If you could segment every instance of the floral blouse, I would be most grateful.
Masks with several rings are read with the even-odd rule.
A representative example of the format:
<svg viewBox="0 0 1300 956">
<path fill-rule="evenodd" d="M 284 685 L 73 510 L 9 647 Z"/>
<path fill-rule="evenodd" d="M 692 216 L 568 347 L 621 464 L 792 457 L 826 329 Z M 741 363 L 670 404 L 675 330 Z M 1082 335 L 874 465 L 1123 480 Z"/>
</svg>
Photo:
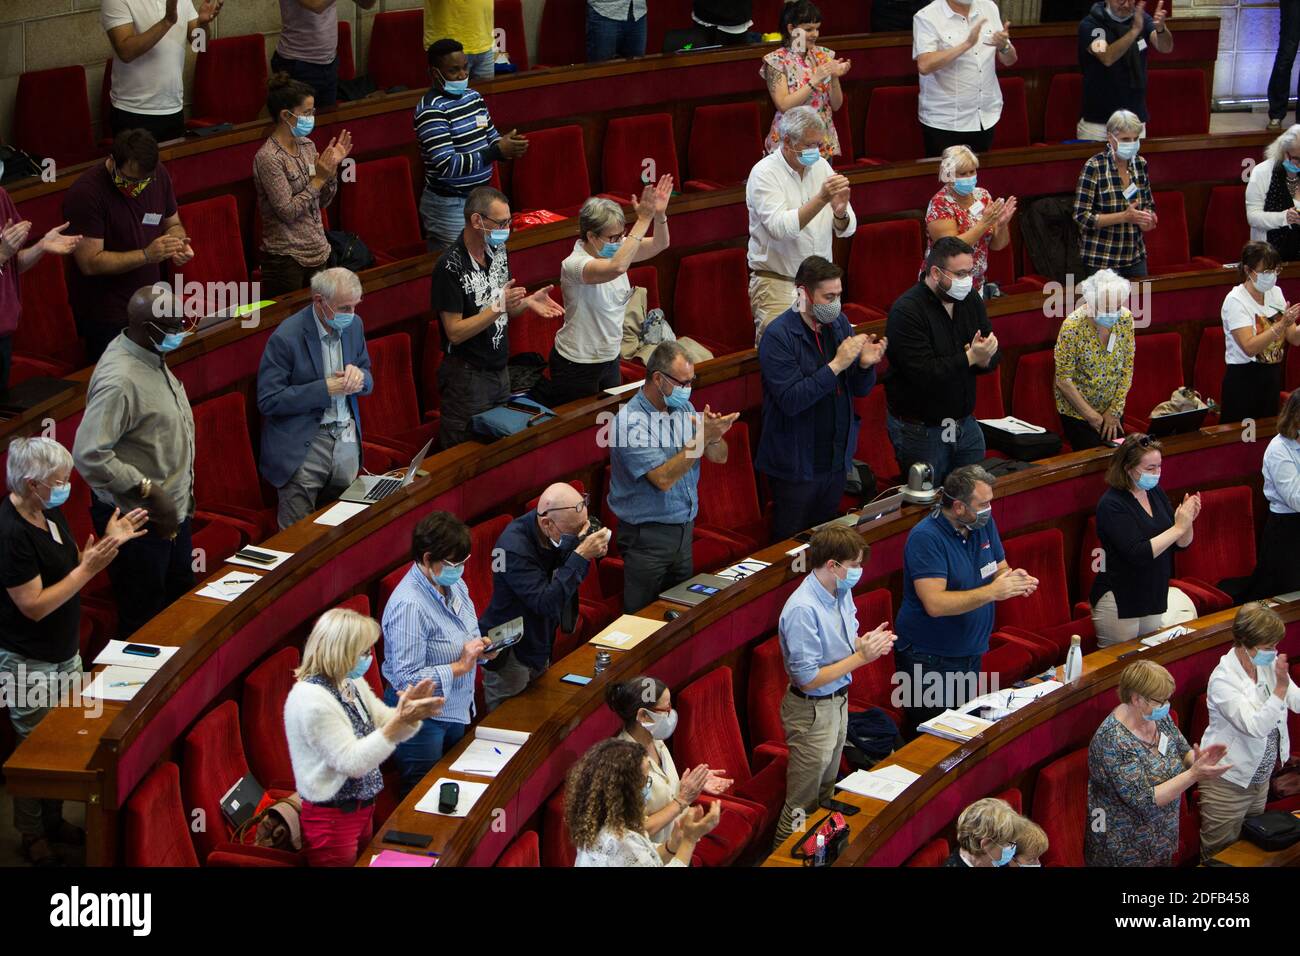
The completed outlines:
<svg viewBox="0 0 1300 956">
<path fill-rule="evenodd" d="M 812 72 L 819 64 L 831 62 L 835 56 L 834 51 L 818 46 L 803 55 L 794 53 L 785 45 L 764 56 L 760 74 L 771 87 L 777 76 L 784 75 L 788 92 L 794 92 L 811 83 Z M 841 153 L 830 100 L 832 81 L 828 80 L 815 87 L 811 99 L 805 104 L 816 110 L 826 126 L 827 136 L 821 146 L 821 155 L 828 160 Z M 783 114 L 777 109 L 765 145 L 765 152 L 771 153 L 780 147 L 781 141 L 778 126 Z"/>
<path fill-rule="evenodd" d="M 1092 738 L 1089 748 L 1088 816 L 1085 825 L 1085 859 L 1088 866 L 1171 866 L 1177 849 L 1181 799 L 1162 807 L 1155 805 L 1154 788 L 1184 771 L 1183 757 L 1191 747 L 1168 715 L 1157 723 L 1158 731 L 1168 739 L 1163 755 L 1157 745 L 1147 745 L 1112 714 L 1104 720 Z"/>
<path fill-rule="evenodd" d="M 977 186 L 973 194 L 974 200 L 970 207 L 964 209 L 948 187 L 944 186 L 930 200 L 925 217 L 925 225 L 938 220 L 955 220 L 958 235 L 975 227 L 987 206 L 995 200 L 986 189 Z M 978 291 L 983 284 L 988 265 L 989 246 L 993 231 L 989 230 L 973 245 L 973 288 Z M 931 244 L 927 232 L 926 257 Z M 920 268 L 924 269 L 924 257 Z"/>
<path fill-rule="evenodd" d="M 1133 316 L 1129 310 L 1122 309 L 1120 318 L 1111 330 L 1107 343 L 1103 346 L 1095 328 L 1084 309 L 1080 308 L 1066 317 L 1061 326 L 1055 348 L 1056 375 L 1069 379 L 1092 408 L 1102 414 L 1109 412 L 1117 418 L 1122 417 L 1128 392 L 1132 384 L 1135 346 Z M 1060 415 L 1080 419 L 1081 415 L 1059 388 L 1054 386 L 1057 411 Z"/>
</svg>

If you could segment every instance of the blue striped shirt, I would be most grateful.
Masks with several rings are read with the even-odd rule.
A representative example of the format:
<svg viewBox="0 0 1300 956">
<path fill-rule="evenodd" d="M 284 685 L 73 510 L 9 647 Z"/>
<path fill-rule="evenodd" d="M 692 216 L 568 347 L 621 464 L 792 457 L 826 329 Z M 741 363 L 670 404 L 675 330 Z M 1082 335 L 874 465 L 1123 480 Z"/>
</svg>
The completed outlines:
<svg viewBox="0 0 1300 956">
<path fill-rule="evenodd" d="M 779 640 L 786 668 L 792 684 L 800 689 L 815 678 L 820 668 L 836 663 L 855 653 L 858 622 L 851 590 L 847 589 L 832 596 L 813 573 L 809 573 L 788 599 L 779 617 Z M 809 696 L 820 697 L 829 695 L 853 682 L 851 672 L 807 692 Z"/>
<path fill-rule="evenodd" d="M 459 97 L 446 95 L 431 88 L 417 105 L 414 115 L 414 128 L 424 162 L 426 187 L 466 196 L 472 189 L 490 182 L 494 162 L 498 153 L 494 145 L 500 136 L 490 119 L 485 101 L 479 93 L 471 89 Z"/>
<path fill-rule="evenodd" d="M 414 562 L 391 595 L 383 613 L 384 659 L 381 670 L 387 683 L 399 692 L 429 677 L 436 681 L 436 694 L 446 698 L 438 720 L 468 724 L 474 713 L 475 671 L 455 678 L 450 666 L 459 659 L 466 642 L 479 636 L 475 609 L 463 578 L 451 587 L 445 599 Z"/>
</svg>

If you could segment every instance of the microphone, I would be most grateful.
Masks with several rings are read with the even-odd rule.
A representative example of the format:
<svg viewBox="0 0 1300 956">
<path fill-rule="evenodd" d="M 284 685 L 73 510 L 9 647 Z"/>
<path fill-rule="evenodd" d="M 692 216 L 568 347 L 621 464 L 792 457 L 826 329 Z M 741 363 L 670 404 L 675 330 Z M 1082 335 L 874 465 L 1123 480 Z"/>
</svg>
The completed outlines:
<svg viewBox="0 0 1300 956">
<path fill-rule="evenodd" d="M 931 465 L 925 462 L 915 462 L 908 471 L 907 486 L 901 493 L 905 501 L 912 504 L 925 505 L 931 504 L 937 499 L 937 492 L 933 485 L 933 471 Z"/>
</svg>

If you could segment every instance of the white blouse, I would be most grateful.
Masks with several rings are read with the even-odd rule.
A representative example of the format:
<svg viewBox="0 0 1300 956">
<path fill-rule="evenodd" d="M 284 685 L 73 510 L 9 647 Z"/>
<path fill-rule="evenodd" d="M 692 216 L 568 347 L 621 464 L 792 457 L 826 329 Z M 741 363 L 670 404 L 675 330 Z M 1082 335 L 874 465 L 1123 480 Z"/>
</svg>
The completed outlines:
<svg viewBox="0 0 1300 956">
<path fill-rule="evenodd" d="M 575 867 L 685 867 L 686 863 L 675 857 L 665 865 L 655 845 L 646 834 L 628 831 L 617 834 L 607 828 L 598 833 L 594 847 L 578 850 Z"/>
</svg>

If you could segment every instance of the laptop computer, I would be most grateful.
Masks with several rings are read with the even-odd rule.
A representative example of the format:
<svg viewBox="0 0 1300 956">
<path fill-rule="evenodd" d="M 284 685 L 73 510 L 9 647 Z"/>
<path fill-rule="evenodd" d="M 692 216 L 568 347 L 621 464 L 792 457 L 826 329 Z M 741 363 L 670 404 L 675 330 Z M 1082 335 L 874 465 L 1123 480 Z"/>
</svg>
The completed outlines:
<svg viewBox="0 0 1300 956">
<path fill-rule="evenodd" d="M 697 606 L 735 582 L 714 574 L 699 574 L 661 593 L 660 597 L 665 600 L 690 606 Z"/>
<path fill-rule="evenodd" d="M 1194 431 L 1200 429 L 1211 408 L 1205 407 L 1160 416 L 1151 419 L 1146 433 L 1153 437 L 1164 437 Z"/>
<path fill-rule="evenodd" d="M 413 482 L 418 472 L 418 466 L 427 455 L 434 440 L 432 436 L 413 458 L 403 477 L 363 475 L 358 477 L 341 496 L 339 500 L 350 502 L 368 504 L 376 502 Z"/>
</svg>

